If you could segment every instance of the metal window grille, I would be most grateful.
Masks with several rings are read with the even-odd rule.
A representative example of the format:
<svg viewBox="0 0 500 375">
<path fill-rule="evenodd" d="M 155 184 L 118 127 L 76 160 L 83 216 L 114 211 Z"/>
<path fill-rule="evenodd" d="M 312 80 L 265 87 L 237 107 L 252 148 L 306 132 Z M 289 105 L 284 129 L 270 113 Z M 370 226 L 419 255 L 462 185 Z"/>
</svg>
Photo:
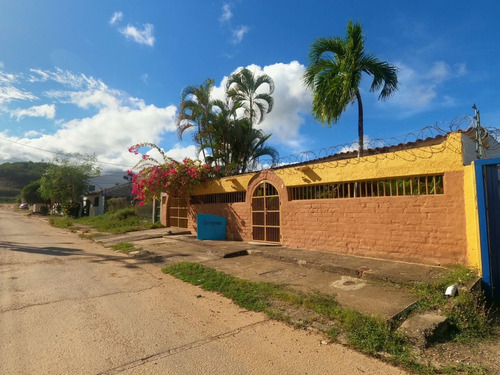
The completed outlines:
<svg viewBox="0 0 500 375">
<path fill-rule="evenodd" d="M 224 193 L 201 195 L 195 196 L 191 196 L 191 204 L 207 204 L 228 203 L 232 203 L 245 202 L 246 198 L 246 192 L 233 192 L 229 193 Z"/>
<path fill-rule="evenodd" d="M 313 185 L 289 187 L 289 197 L 293 200 L 327 199 L 346 198 L 369 197 L 383 197 L 406 196 L 429 195 L 435 195 L 444 194 L 443 174 L 440 175 L 433 175 L 371 180 Z"/>
</svg>

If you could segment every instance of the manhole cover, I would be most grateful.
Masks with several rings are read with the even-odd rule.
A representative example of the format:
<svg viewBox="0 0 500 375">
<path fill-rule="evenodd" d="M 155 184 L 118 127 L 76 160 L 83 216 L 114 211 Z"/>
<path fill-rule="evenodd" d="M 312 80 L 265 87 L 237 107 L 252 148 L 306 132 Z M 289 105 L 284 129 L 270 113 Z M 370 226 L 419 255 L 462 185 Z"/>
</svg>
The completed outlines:
<svg viewBox="0 0 500 375">
<path fill-rule="evenodd" d="M 347 276 L 342 276 L 341 279 L 331 283 L 330 287 L 339 289 L 348 290 L 357 290 L 362 288 L 366 286 L 366 283 L 360 279 L 354 278 Z"/>
</svg>

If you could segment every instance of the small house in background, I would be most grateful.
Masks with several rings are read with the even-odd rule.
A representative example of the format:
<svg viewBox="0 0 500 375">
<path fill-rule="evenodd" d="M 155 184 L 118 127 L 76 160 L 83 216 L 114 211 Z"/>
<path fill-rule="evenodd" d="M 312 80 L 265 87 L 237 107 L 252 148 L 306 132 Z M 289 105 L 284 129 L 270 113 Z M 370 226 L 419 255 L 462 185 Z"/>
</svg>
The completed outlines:
<svg viewBox="0 0 500 375">
<path fill-rule="evenodd" d="M 83 199 L 84 203 L 84 216 L 95 216 L 102 215 L 105 211 L 106 202 L 110 199 L 114 198 L 122 200 L 127 203 L 131 202 L 134 198 L 132 192 L 132 183 L 130 182 L 120 184 L 116 185 L 103 189 L 86 194 Z"/>
</svg>

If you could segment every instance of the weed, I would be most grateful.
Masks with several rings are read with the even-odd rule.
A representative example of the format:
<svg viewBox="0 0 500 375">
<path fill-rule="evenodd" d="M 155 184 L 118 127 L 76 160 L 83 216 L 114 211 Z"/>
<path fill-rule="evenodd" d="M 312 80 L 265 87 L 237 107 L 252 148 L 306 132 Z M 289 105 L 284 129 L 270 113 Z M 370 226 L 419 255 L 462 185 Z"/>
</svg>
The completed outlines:
<svg viewBox="0 0 500 375">
<path fill-rule="evenodd" d="M 478 276 L 475 271 L 463 266 L 454 266 L 451 271 L 444 275 L 442 278 L 431 283 L 424 283 L 416 285 L 414 289 L 415 294 L 419 299 L 417 303 L 418 309 L 422 311 L 440 309 L 448 317 L 451 324 L 455 330 L 454 335 L 454 340 L 462 342 L 471 342 L 477 339 L 490 337 L 492 325 L 492 311 L 488 309 L 483 295 L 471 292 L 466 290 L 462 292 L 455 298 L 450 300 L 444 293 L 448 285 L 454 284 L 461 286 L 467 285 Z"/>
<path fill-rule="evenodd" d="M 420 283 L 415 285 L 413 289 L 414 294 L 418 297 L 417 309 L 423 311 L 432 310 L 436 310 L 444 306 L 448 299 L 444 293 L 447 287 L 453 284 L 461 286 L 466 285 L 472 281 L 478 275 L 475 271 L 463 266 L 455 266 L 441 278 L 430 283 Z"/>
<path fill-rule="evenodd" d="M 75 222 L 75 219 L 68 217 L 57 217 L 49 219 L 49 223 L 53 226 L 59 228 L 68 229 L 73 227 Z"/>
<path fill-rule="evenodd" d="M 469 292 L 460 294 L 458 297 L 451 301 L 451 306 L 447 309 L 446 313 L 451 324 L 456 328 L 458 332 L 454 340 L 464 342 L 487 338 L 491 337 L 492 320 L 492 311 L 487 307 L 484 295 Z"/>
<path fill-rule="evenodd" d="M 111 246 L 112 249 L 116 251 L 119 251 L 123 253 L 128 254 L 132 251 L 136 250 L 134 246 L 134 244 L 127 242 L 121 242 Z"/>
<path fill-rule="evenodd" d="M 385 352 L 397 356 L 404 354 L 411 349 L 410 348 L 405 338 L 401 335 L 392 331 L 388 323 L 380 318 L 376 317 L 367 316 L 353 310 L 346 309 L 342 311 L 339 318 L 344 329 L 347 333 L 347 339 L 351 346 L 367 354 L 374 354 L 380 352 Z"/>
</svg>

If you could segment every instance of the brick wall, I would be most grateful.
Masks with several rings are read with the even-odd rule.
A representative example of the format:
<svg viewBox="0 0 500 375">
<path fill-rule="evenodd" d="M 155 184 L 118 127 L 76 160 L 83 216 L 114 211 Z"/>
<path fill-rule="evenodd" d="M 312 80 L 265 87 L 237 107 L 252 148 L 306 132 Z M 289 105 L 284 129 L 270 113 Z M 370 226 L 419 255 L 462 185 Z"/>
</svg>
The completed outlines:
<svg viewBox="0 0 500 375">
<path fill-rule="evenodd" d="M 254 176 L 248 186 L 246 202 L 242 203 L 214 204 L 198 204 L 190 206 L 189 219 L 189 228 L 196 234 L 196 213 L 203 213 L 227 217 L 227 239 L 248 241 L 252 240 L 251 197 L 255 188 L 264 180 L 272 183 L 279 191 L 281 203 L 281 224 L 282 246 L 327 251 L 362 256 L 410 261 L 431 264 L 465 264 L 467 259 L 467 246 L 464 197 L 464 171 L 444 172 L 444 194 L 437 195 L 307 200 L 290 201 L 286 188 L 280 178 L 270 171 L 264 171 Z"/>
<path fill-rule="evenodd" d="M 465 263 L 467 258 L 463 180 L 463 171 L 445 173 L 444 178 L 445 194 L 426 196 L 359 198 L 290 201 L 282 203 L 282 246 L 312 249 L 363 256 L 404 260 L 432 264 Z"/>
<path fill-rule="evenodd" d="M 241 203 L 211 204 L 195 204 L 191 205 L 189 214 L 188 227 L 194 233 L 196 233 L 196 214 L 210 214 L 225 217 L 227 218 L 227 222 L 226 235 L 228 240 L 251 241 L 251 209 L 249 204 L 245 202 Z"/>
</svg>

